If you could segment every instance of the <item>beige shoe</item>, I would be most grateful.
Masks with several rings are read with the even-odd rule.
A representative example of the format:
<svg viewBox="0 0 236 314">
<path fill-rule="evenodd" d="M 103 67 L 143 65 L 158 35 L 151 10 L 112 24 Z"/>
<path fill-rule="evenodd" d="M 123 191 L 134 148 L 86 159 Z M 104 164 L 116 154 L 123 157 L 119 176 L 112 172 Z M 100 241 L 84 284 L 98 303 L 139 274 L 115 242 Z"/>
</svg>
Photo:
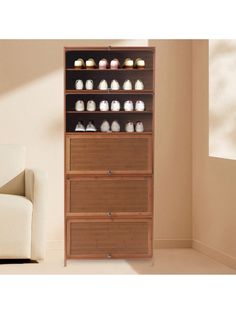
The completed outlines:
<svg viewBox="0 0 236 314">
<path fill-rule="evenodd" d="M 93 58 L 89 58 L 91 59 L 86 60 L 86 67 L 87 69 L 91 69 L 96 68 L 96 64 Z"/>
<path fill-rule="evenodd" d="M 145 68 L 145 61 L 143 59 L 139 58 L 138 57 L 135 61 L 134 67 L 140 69 Z"/>
<path fill-rule="evenodd" d="M 80 58 L 74 61 L 74 67 L 81 69 L 85 67 L 85 64 L 83 59 Z"/>
<path fill-rule="evenodd" d="M 129 58 L 126 58 L 123 65 L 123 68 L 128 68 L 126 69 L 133 68 L 134 64 L 133 60 Z"/>
</svg>

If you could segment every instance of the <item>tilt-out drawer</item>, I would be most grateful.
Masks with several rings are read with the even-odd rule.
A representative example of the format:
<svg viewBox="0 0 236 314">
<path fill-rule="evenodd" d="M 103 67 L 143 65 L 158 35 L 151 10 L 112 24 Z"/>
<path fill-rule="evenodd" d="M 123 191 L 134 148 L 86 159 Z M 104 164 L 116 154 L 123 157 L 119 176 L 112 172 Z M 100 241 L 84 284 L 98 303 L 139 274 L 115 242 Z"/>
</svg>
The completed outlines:
<svg viewBox="0 0 236 314">
<path fill-rule="evenodd" d="M 132 134 L 101 134 L 77 134 L 75 135 L 68 135 L 66 138 L 67 151 L 66 166 L 66 170 L 67 174 L 105 174 L 109 175 L 118 174 L 152 174 L 152 138 L 150 135 L 140 134 L 130 135 Z"/>
<path fill-rule="evenodd" d="M 152 241 L 151 237 L 152 231 L 152 221 L 147 219 L 138 219 L 134 220 L 128 219 L 118 219 L 108 220 L 110 219 L 84 220 L 73 219 L 67 221 L 67 254 L 69 258 L 117 258 L 148 257 L 152 257 Z"/>
<path fill-rule="evenodd" d="M 107 177 L 102 176 L 98 177 L 80 177 L 68 179 L 66 183 L 67 193 L 67 214 L 71 215 L 75 215 L 88 217 L 93 216 L 103 217 L 130 216 L 150 216 L 152 213 L 152 178 L 147 176 L 148 177 Z"/>
</svg>

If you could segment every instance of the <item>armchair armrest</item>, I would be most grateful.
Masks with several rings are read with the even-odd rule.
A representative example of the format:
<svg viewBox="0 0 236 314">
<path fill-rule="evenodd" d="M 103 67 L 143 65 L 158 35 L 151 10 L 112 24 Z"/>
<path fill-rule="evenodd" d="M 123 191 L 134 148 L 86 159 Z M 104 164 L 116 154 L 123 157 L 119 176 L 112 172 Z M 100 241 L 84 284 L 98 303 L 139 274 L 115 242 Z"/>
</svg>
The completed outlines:
<svg viewBox="0 0 236 314">
<path fill-rule="evenodd" d="M 47 188 L 46 184 L 47 178 L 45 173 L 39 170 L 31 169 L 25 169 L 25 195 L 33 204 L 32 224 L 31 247 L 31 259 L 35 260 L 39 260 L 44 258 L 45 252 L 45 217 L 47 197 Z"/>
</svg>

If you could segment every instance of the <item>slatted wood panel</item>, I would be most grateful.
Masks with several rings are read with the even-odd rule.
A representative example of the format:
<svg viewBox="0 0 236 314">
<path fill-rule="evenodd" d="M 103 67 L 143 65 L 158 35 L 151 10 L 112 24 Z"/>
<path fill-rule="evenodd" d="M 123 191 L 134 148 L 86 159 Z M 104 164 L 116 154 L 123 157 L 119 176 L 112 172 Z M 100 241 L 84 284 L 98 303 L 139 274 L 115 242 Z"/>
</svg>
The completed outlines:
<svg viewBox="0 0 236 314">
<path fill-rule="evenodd" d="M 70 241 L 68 254 L 72 257 L 88 257 L 95 256 L 99 257 L 110 258 L 122 255 L 130 256 L 143 255 L 141 256 L 149 255 L 151 250 L 150 245 L 150 225 L 149 221 L 107 221 L 95 220 L 91 222 L 85 222 L 73 221 L 69 223 L 69 235 Z"/>
<path fill-rule="evenodd" d="M 66 181 L 69 186 L 70 198 L 69 211 L 73 213 L 93 213 L 100 212 L 98 213 L 130 212 L 144 212 L 151 211 L 150 197 L 151 189 L 151 179 L 147 177 L 141 178 L 107 178 L 104 177 L 100 178 L 79 178 Z"/>
<path fill-rule="evenodd" d="M 151 172 L 151 155 L 150 151 L 151 137 L 119 137 L 115 138 L 104 136 L 106 137 L 69 138 L 69 149 L 70 153 L 69 166 L 69 172 L 93 173 L 100 172 L 107 173 L 109 169 L 113 172 L 130 173 L 134 172 L 149 173 Z"/>
</svg>

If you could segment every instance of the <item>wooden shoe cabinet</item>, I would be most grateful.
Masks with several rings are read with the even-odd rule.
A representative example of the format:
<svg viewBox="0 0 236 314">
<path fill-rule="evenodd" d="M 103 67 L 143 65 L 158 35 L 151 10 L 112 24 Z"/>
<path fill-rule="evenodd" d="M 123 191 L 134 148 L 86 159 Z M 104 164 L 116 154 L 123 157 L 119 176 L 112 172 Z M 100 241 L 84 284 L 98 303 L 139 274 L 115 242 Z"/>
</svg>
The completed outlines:
<svg viewBox="0 0 236 314">
<path fill-rule="evenodd" d="M 153 208 L 153 155 L 154 103 L 155 91 L 154 87 L 155 59 L 155 50 L 151 47 L 106 47 L 80 48 L 65 48 L 65 90 L 64 94 L 65 104 L 65 264 L 67 259 L 96 258 L 108 259 L 117 258 L 152 258 Z M 79 69 L 74 67 L 74 60 L 81 58 L 85 61 L 92 57 L 97 65 L 102 58 L 106 58 L 109 62 L 116 57 L 122 64 L 126 58 L 136 59 L 141 58 L 145 60 L 145 69 L 97 69 Z M 100 125 L 104 119 L 110 122 L 117 120 L 121 126 L 121 132 L 100 133 Z M 137 111 L 127 112 L 123 110 L 123 103 L 127 100 L 137 101 L 142 100 L 145 104 L 145 111 Z M 125 133 L 125 122 L 138 120 L 143 122 L 145 132 L 139 133 Z M 121 111 L 99 111 L 98 103 L 103 100 L 107 100 L 110 104 L 112 100 L 118 100 L 121 105 Z M 77 100 L 83 100 L 85 104 L 89 100 L 94 100 L 96 104 L 96 110 L 92 112 L 87 111 L 75 112 L 75 104 Z M 78 120 L 83 121 L 85 127 L 89 120 L 93 120 L 97 128 L 97 132 L 74 132 Z M 125 79 L 130 79 L 133 85 L 137 79 L 142 80 L 144 86 L 144 90 L 123 90 L 122 86 Z M 99 82 L 104 78 L 110 87 L 111 80 L 116 79 L 120 84 L 121 90 L 98 90 Z M 94 80 L 94 90 L 75 90 L 75 82 L 78 78 L 84 82 L 88 79 Z"/>
</svg>

